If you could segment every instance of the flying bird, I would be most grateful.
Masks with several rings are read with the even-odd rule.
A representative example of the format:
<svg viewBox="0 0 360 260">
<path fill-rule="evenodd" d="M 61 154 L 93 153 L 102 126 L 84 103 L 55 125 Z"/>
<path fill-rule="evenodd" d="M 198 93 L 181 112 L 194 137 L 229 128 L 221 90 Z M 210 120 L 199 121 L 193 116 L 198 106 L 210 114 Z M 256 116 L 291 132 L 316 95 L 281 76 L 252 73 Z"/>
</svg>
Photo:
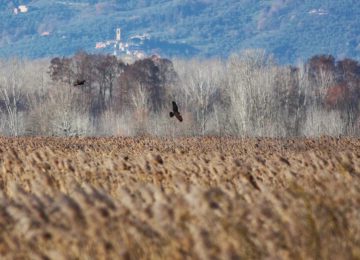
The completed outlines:
<svg viewBox="0 0 360 260">
<path fill-rule="evenodd" d="M 183 119 L 179 111 L 178 112 L 178 107 L 175 101 L 172 101 L 173 111 L 172 110 L 169 114 L 171 118 L 172 117 L 175 116 L 181 123 L 183 120 Z"/>
<path fill-rule="evenodd" d="M 86 80 L 76 80 L 73 85 L 74 86 L 81 86 L 85 84 Z"/>
</svg>

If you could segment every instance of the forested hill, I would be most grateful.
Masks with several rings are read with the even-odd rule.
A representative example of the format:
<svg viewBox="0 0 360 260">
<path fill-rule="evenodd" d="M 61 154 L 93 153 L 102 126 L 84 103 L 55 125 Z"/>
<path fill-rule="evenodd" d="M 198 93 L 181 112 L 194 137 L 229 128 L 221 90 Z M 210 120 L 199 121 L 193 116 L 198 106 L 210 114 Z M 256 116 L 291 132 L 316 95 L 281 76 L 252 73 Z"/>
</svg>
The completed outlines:
<svg viewBox="0 0 360 260">
<path fill-rule="evenodd" d="M 0 4 L 0 57 L 20 56 L 34 58 L 72 54 L 79 50 L 95 52 L 95 43 L 115 38 L 115 28 L 121 27 L 123 39 L 128 40 L 132 35 L 147 34 L 152 38 L 146 42 L 147 51 L 155 51 L 165 56 L 203 56 L 207 57 L 216 56 L 225 57 L 234 52 L 238 52 L 246 48 L 263 48 L 273 53 L 281 63 L 293 63 L 300 59 L 304 60 L 315 54 L 332 54 L 340 58 L 345 56 L 356 59 L 360 59 L 360 2 L 356 0 L 263 0 L 259 1 L 245 0 L 49 0 L 2 0 Z"/>
</svg>

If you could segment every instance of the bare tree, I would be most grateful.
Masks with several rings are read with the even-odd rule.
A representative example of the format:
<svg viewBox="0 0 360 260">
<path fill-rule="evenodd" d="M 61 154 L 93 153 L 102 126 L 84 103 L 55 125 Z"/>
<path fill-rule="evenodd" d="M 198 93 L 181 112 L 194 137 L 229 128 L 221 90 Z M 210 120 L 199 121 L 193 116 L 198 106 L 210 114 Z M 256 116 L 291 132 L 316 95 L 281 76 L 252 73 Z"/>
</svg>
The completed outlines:
<svg viewBox="0 0 360 260">
<path fill-rule="evenodd" d="M 146 129 L 146 126 L 151 109 L 151 102 L 149 96 L 149 91 L 145 84 L 138 82 L 134 89 L 131 92 L 131 99 L 134 109 L 133 114 L 137 124 L 136 123 L 137 132 L 145 133 Z"/>
<path fill-rule="evenodd" d="M 232 116 L 230 122 L 234 133 L 248 136 L 257 135 L 272 136 L 285 135 L 284 125 L 281 119 L 279 98 L 279 94 L 276 90 L 276 85 L 278 69 L 272 56 L 267 54 L 261 50 L 250 50 L 240 54 L 232 56 L 227 63 L 228 93 L 231 103 L 230 111 L 229 112 Z"/>
<path fill-rule="evenodd" d="M 202 61 L 196 60 L 189 61 L 179 61 L 175 62 L 175 69 L 177 70 L 180 79 L 177 87 L 178 90 L 175 96 L 184 97 L 184 104 L 186 108 L 194 113 L 200 129 L 200 134 L 205 135 L 207 128 L 207 124 L 211 115 L 214 111 L 214 106 L 217 100 L 215 96 L 219 93 L 223 82 L 224 66 L 221 61 L 215 60 Z"/>
<path fill-rule="evenodd" d="M 9 129 L 9 133 L 14 136 L 18 136 L 21 132 L 21 125 L 22 121 L 20 121 L 20 107 L 25 105 L 21 103 L 24 99 L 24 95 L 22 92 L 24 85 L 24 80 L 23 71 L 24 65 L 22 61 L 15 59 L 8 62 L 3 62 L 1 65 L 0 92 L 1 97 L 4 105 L 7 116 L 7 124 Z"/>
<path fill-rule="evenodd" d="M 89 129 L 90 122 L 89 113 L 89 105 L 84 98 L 80 90 L 75 89 L 70 86 L 61 86 L 50 92 L 48 100 L 48 105 L 52 107 L 53 118 L 52 119 L 52 126 L 56 135 L 70 136 L 79 135 L 88 135 L 90 130 Z"/>
</svg>

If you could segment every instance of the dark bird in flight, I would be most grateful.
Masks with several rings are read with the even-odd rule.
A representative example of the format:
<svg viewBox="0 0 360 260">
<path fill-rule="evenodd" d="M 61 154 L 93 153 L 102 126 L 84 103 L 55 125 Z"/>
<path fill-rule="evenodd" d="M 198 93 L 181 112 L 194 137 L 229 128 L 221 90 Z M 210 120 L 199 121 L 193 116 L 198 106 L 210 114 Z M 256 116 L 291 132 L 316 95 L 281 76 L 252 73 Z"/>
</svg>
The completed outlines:
<svg viewBox="0 0 360 260">
<path fill-rule="evenodd" d="M 172 101 L 173 111 L 172 110 L 169 114 L 171 118 L 172 117 L 175 116 L 181 123 L 183 120 L 183 119 L 179 111 L 178 112 L 178 107 L 176 103 L 174 102 L 176 101 Z"/>
<path fill-rule="evenodd" d="M 74 86 L 81 86 L 85 84 L 86 80 L 76 80 L 73 85 Z"/>
</svg>

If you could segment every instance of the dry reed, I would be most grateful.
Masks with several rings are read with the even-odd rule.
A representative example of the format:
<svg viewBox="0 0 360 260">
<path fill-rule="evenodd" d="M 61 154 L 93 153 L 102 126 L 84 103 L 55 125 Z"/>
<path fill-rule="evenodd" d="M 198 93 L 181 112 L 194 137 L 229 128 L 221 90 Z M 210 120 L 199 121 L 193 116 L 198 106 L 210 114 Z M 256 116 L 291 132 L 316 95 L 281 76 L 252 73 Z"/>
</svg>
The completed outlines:
<svg viewBox="0 0 360 260">
<path fill-rule="evenodd" d="M 194 138 L 160 139 L 145 137 L 135 138 L 0 138 L 0 231 L 0 257 L 4 259 L 222 259 L 360 259 L 360 140 L 353 138 L 341 138 L 323 137 L 316 139 L 272 139 Z"/>
</svg>

